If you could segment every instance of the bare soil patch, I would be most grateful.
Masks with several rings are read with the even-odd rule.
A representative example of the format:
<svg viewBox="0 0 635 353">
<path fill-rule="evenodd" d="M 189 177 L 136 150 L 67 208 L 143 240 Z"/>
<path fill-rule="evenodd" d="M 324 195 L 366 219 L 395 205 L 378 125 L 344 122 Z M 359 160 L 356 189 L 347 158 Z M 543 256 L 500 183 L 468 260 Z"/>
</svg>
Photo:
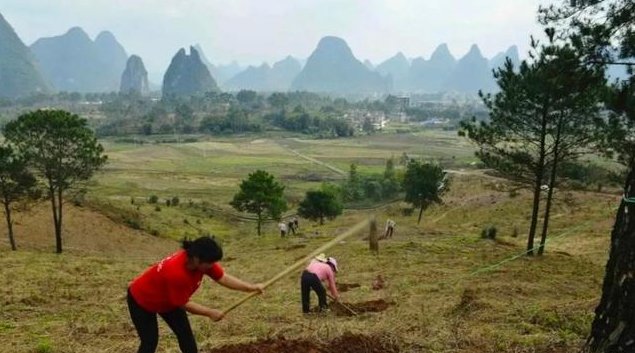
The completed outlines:
<svg viewBox="0 0 635 353">
<path fill-rule="evenodd" d="M 388 302 L 382 299 L 363 302 L 353 303 L 342 303 L 347 307 L 351 309 L 358 314 L 367 313 L 371 313 L 382 312 L 388 309 L 390 306 L 396 304 L 393 302 Z M 330 307 L 337 316 L 353 316 L 353 314 L 341 305 L 333 304 Z"/>
<path fill-rule="evenodd" d="M 308 353 L 396 353 L 400 351 L 399 347 L 393 342 L 382 337 L 347 333 L 329 342 L 323 343 L 298 339 L 288 339 L 281 337 L 260 340 L 250 343 L 224 346 L 207 351 L 207 353 L 300 353 L 298 352 Z"/>
</svg>

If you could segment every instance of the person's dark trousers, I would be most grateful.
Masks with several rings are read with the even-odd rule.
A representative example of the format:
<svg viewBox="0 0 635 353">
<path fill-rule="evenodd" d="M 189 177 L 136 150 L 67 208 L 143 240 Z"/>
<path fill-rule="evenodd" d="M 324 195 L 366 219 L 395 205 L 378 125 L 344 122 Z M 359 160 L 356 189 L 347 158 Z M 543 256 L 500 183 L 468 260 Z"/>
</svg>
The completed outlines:
<svg viewBox="0 0 635 353">
<path fill-rule="evenodd" d="M 389 227 L 386 233 L 386 237 L 385 235 L 386 238 L 392 237 L 393 233 L 393 231 L 394 231 L 392 227 Z"/>
<path fill-rule="evenodd" d="M 320 310 L 327 308 L 326 292 L 324 287 L 316 274 L 310 272 L 305 270 L 302 274 L 301 279 L 301 286 L 302 308 L 303 313 L 310 313 L 310 295 L 311 289 L 315 291 L 318 296 Z"/>
<path fill-rule="evenodd" d="M 296 233 L 295 229 L 294 224 L 293 222 L 289 222 L 288 225 L 288 227 L 293 234 L 294 236 Z"/>
<path fill-rule="evenodd" d="M 130 315 L 141 342 L 137 353 L 155 353 L 158 343 L 158 331 L 157 314 L 147 311 L 138 305 L 128 290 L 127 301 Z M 159 314 L 168 325 L 177 337 L 180 349 L 182 353 L 198 353 L 197 347 L 186 312 L 183 308 L 179 308 L 169 312 Z"/>
</svg>

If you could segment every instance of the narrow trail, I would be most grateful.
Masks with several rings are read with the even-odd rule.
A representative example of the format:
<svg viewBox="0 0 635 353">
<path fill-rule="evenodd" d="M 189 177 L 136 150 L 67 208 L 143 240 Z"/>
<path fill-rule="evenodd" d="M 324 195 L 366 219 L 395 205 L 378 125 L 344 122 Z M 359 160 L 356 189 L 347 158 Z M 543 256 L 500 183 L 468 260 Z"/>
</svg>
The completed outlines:
<svg viewBox="0 0 635 353">
<path fill-rule="evenodd" d="M 337 174 L 341 176 L 347 176 L 348 173 L 334 166 L 327 163 L 301 153 L 292 149 L 287 146 L 282 144 L 278 141 L 275 142 L 282 148 L 301 158 L 306 160 L 324 167 Z"/>
</svg>

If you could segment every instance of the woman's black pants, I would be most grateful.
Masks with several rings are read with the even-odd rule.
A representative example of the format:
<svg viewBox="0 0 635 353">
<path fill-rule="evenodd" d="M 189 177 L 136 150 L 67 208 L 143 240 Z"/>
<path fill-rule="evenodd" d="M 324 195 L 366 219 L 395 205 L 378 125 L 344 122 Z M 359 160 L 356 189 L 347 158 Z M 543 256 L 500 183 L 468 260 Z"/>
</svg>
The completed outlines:
<svg viewBox="0 0 635 353">
<path fill-rule="evenodd" d="M 137 353 L 155 353 L 158 343 L 158 329 L 157 314 L 146 310 L 139 306 L 128 290 L 127 301 L 130 315 L 141 342 Z M 182 353 L 198 353 L 197 347 L 186 312 L 182 307 L 168 312 L 158 314 L 165 321 L 176 336 Z"/>
<path fill-rule="evenodd" d="M 318 297 L 319 304 L 320 310 L 327 309 L 327 304 L 326 293 L 325 289 L 317 275 L 306 270 L 302 273 L 301 280 L 301 286 L 302 308 L 303 313 L 310 313 L 310 293 L 311 289 L 315 291 Z"/>
</svg>

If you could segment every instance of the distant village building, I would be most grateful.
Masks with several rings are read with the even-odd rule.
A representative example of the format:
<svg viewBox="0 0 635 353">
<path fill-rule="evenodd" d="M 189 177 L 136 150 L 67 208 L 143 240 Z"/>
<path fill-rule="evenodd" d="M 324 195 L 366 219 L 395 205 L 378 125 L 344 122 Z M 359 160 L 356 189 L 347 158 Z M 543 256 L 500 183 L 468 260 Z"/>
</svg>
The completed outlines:
<svg viewBox="0 0 635 353">
<path fill-rule="evenodd" d="M 383 112 L 362 110 L 360 109 L 354 109 L 356 110 L 351 110 L 344 114 L 343 118 L 350 122 L 353 127 L 357 130 L 363 130 L 363 125 L 366 120 L 370 120 L 374 130 L 382 130 L 386 125 L 388 121 L 385 114 Z"/>
</svg>

